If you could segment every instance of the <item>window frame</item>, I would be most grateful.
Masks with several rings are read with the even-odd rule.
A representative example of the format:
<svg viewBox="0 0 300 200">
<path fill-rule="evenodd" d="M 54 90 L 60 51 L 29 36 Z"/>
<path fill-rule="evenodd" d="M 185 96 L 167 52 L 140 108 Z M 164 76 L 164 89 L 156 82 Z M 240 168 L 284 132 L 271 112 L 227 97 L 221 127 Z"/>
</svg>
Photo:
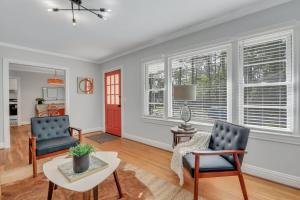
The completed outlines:
<svg viewBox="0 0 300 200">
<path fill-rule="evenodd" d="M 239 101 L 238 123 L 258 131 L 263 131 L 279 133 L 284 133 L 288 134 L 293 135 L 295 130 L 294 125 L 294 121 L 297 117 L 293 112 L 295 100 L 294 79 L 293 72 L 294 74 L 294 37 L 293 30 L 288 30 L 284 31 L 278 31 L 274 33 L 263 33 L 256 35 L 249 36 L 249 37 L 238 40 L 238 63 L 239 79 L 238 83 L 239 93 L 238 97 Z M 283 38 L 287 39 L 287 54 L 291 55 L 287 58 L 286 75 L 286 82 L 264 83 L 252 83 L 244 84 L 244 71 L 243 48 L 245 44 L 249 45 L 253 44 L 257 44 L 261 42 L 266 42 L 271 41 Z M 254 86 L 260 87 L 267 86 L 275 86 L 282 85 L 287 86 L 287 120 L 290 124 L 289 128 L 266 127 L 254 125 L 244 124 L 244 107 L 245 109 L 244 100 L 244 88 Z"/>
<path fill-rule="evenodd" d="M 166 68 L 165 64 L 164 59 L 155 59 L 157 60 L 146 61 L 148 62 L 143 62 L 143 68 L 142 72 L 143 82 L 143 116 L 148 118 L 159 119 L 165 119 L 166 109 L 166 88 L 167 84 L 166 80 Z M 158 64 L 156 63 L 163 63 L 164 67 L 164 88 L 160 90 L 164 91 L 163 92 L 163 104 L 162 102 L 163 108 L 163 113 L 162 117 L 157 116 L 149 115 L 149 105 L 152 103 L 149 103 L 149 92 L 152 91 L 148 88 L 148 84 L 149 84 L 147 80 L 149 79 L 148 72 L 148 68 L 147 70 L 148 65 L 154 64 Z"/>
<path fill-rule="evenodd" d="M 173 97 L 172 88 L 172 60 L 184 57 L 191 56 L 202 56 L 211 54 L 215 52 L 222 51 L 226 51 L 227 55 L 226 62 L 227 66 L 226 71 L 227 75 L 226 79 L 227 99 L 227 107 L 226 105 L 227 111 L 227 120 L 228 122 L 232 122 L 232 95 L 228 95 L 228 94 L 232 94 L 232 83 L 231 79 L 232 75 L 232 62 L 233 64 L 232 57 L 232 44 L 231 43 L 219 44 L 209 47 L 200 48 L 191 50 L 187 52 L 180 52 L 176 54 L 172 55 L 167 58 L 168 80 L 168 102 L 172 102 L 167 104 L 167 119 L 174 120 L 181 120 L 172 116 Z M 210 122 L 206 121 L 193 121 L 193 117 L 191 123 L 196 124 L 211 124 Z"/>
<path fill-rule="evenodd" d="M 227 89 L 228 97 L 227 101 L 228 121 L 234 123 L 243 125 L 240 120 L 240 75 L 241 71 L 240 54 L 240 42 L 249 39 L 261 37 L 268 35 L 279 36 L 287 33 L 291 33 L 292 37 L 290 44 L 291 44 L 291 80 L 291 91 L 292 97 L 290 101 L 293 107 L 290 112 L 293 119 L 290 121 L 291 125 L 291 130 L 281 130 L 269 129 L 258 127 L 250 127 L 253 138 L 296 144 L 300 144 L 300 126 L 298 122 L 300 118 L 300 106 L 298 105 L 300 102 L 300 85 L 297 85 L 300 79 L 300 70 L 296 68 L 295 64 L 298 64 L 300 60 L 300 56 L 298 55 L 299 45 L 298 46 L 299 39 L 297 36 L 300 30 L 296 29 L 296 25 L 288 25 L 272 28 L 268 27 L 264 29 L 256 30 L 236 36 L 232 38 L 225 38 L 219 42 L 213 41 L 207 43 L 203 45 L 198 45 L 185 48 L 180 51 L 175 51 L 172 53 L 161 54 L 153 58 L 148 59 L 148 62 L 159 60 L 164 61 L 165 65 L 165 77 L 166 81 L 164 97 L 165 101 L 165 116 L 162 118 L 155 118 L 151 116 L 144 115 L 144 110 L 145 106 L 143 104 L 142 114 L 142 118 L 145 123 L 151 123 L 169 127 L 172 126 L 176 126 L 182 121 L 180 120 L 169 117 L 169 102 L 171 102 L 172 94 L 172 85 L 170 83 L 172 78 L 168 76 L 171 73 L 169 59 L 171 57 L 190 53 L 196 51 L 203 51 L 222 46 L 229 46 L 228 57 L 227 80 Z M 191 121 L 189 122 L 202 130 L 210 131 L 212 124 L 202 121 Z M 144 83 L 144 67 L 143 67 L 142 73 L 143 85 Z M 145 61 L 140 66 L 144 66 Z M 143 98 L 145 97 L 143 89 Z"/>
</svg>

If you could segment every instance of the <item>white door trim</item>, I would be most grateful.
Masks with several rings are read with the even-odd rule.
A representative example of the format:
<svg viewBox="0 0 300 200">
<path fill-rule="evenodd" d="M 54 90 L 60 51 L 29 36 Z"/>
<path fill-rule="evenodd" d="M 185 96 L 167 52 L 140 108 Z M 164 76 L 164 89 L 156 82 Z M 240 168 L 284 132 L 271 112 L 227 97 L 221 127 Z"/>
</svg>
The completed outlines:
<svg viewBox="0 0 300 200">
<path fill-rule="evenodd" d="M 63 70 L 65 71 L 65 113 L 68 114 L 69 112 L 69 102 L 70 104 L 69 97 L 69 68 L 61 66 L 57 66 L 52 64 L 38 63 L 33 62 L 24 60 L 13 59 L 7 58 L 3 58 L 3 95 L 2 93 L 3 99 L 3 135 L 4 139 L 3 146 L 5 148 L 9 148 L 10 146 L 10 137 L 9 116 L 9 64 L 18 64 L 34 66 L 38 67 L 54 69 Z"/>
<path fill-rule="evenodd" d="M 106 129 L 106 125 L 105 108 L 105 75 L 106 73 L 118 70 L 121 70 L 121 94 L 120 92 L 121 98 L 121 137 L 123 137 L 124 133 L 124 106 L 125 100 L 124 93 L 123 89 L 124 89 L 123 83 L 124 83 L 123 69 L 123 65 L 121 65 L 121 66 L 109 68 L 102 71 L 102 88 L 103 92 L 102 99 L 102 105 L 103 109 L 102 113 L 103 123 L 103 129 L 104 133 Z"/>
</svg>

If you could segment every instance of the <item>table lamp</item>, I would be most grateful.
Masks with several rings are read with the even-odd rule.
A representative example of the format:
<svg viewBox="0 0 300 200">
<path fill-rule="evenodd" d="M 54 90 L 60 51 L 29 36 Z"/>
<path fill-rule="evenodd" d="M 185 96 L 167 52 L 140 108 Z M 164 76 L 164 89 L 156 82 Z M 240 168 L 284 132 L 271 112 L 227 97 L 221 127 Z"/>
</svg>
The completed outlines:
<svg viewBox="0 0 300 200">
<path fill-rule="evenodd" d="M 179 128 L 181 128 L 185 130 L 191 130 L 193 129 L 190 123 L 189 125 L 188 123 L 191 119 L 191 109 L 188 107 L 187 102 L 188 101 L 195 101 L 196 99 L 196 85 L 174 85 L 173 88 L 173 100 L 183 100 L 184 102 L 184 104 L 182 108 L 181 107 L 180 115 L 181 119 L 185 122 L 180 124 Z"/>
</svg>

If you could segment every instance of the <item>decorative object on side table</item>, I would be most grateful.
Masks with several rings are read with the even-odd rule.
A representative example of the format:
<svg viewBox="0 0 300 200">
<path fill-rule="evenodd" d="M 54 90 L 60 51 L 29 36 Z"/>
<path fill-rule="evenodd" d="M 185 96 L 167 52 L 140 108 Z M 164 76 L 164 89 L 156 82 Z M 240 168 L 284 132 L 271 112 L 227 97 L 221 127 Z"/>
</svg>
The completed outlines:
<svg viewBox="0 0 300 200">
<path fill-rule="evenodd" d="M 77 79 L 77 90 L 79 94 L 93 94 L 94 90 L 94 82 L 93 78 L 89 78 L 79 77 Z"/>
<path fill-rule="evenodd" d="M 68 162 L 62 164 L 57 167 L 58 169 L 70 183 L 81 179 L 88 176 L 100 171 L 108 167 L 108 163 L 105 162 L 99 158 L 90 154 L 95 152 L 95 148 L 92 145 L 88 144 L 80 144 L 78 145 L 70 148 L 69 155 L 70 156 L 72 156 L 72 161 Z"/>
<path fill-rule="evenodd" d="M 44 98 L 39 98 L 41 97 L 34 99 L 36 100 L 38 104 L 43 104 L 45 100 Z"/>
<path fill-rule="evenodd" d="M 90 162 L 90 154 L 94 152 L 95 152 L 95 150 L 93 146 L 89 144 L 80 144 L 76 146 L 70 148 L 69 155 L 73 157 L 73 169 L 74 173 L 81 173 L 86 171 L 87 170 L 88 170 Z"/>
<path fill-rule="evenodd" d="M 179 128 L 183 129 L 187 131 L 189 130 L 193 130 L 192 125 L 187 123 L 191 120 L 191 109 L 188 107 L 187 102 L 188 101 L 192 101 L 196 100 L 196 85 L 174 85 L 173 88 L 173 99 L 175 100 L 179 100 L 184 101 L 184 104 L 180 112 L 181 119 L 185 122 L 180 124 Z"/>
<path fill-rule="evenodd" d="M 192 130 L 188 130 L 182 129 L 176 126 L 177 127 L 172 127 L 171 129 L 171 133 L 173 133 L 173 143 L 172 147 L 174 148 L 177 144 L 181 142 L 181 138 L 186 138 L 191 139 L 193 136 L 197 131 L 197 129 L 195 128 L 190 129 Z"/>
</svg>

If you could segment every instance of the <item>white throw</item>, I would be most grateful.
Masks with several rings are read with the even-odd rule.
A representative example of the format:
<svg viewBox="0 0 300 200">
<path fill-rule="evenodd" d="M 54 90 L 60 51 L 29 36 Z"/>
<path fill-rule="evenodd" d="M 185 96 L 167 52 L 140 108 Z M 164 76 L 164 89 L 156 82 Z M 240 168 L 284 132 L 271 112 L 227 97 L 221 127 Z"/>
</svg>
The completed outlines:
<svg viewBox="0 0 300 200">
<path fill-rule="evenodd" d="M 182 186 L 184 182 L 183 169 L 183 156 L 194 151 L 199 150 L 203 150 L 207 149 L 209 144 L 211 133 L 205 132 L 197 132 L 192 138 L 192 139 L 186 142 L 178 144 L 174 149 L 172 158 L 171 163 L 171 168 L 178 176 L 180 180 L 180 186 Z"/>
</svg>

